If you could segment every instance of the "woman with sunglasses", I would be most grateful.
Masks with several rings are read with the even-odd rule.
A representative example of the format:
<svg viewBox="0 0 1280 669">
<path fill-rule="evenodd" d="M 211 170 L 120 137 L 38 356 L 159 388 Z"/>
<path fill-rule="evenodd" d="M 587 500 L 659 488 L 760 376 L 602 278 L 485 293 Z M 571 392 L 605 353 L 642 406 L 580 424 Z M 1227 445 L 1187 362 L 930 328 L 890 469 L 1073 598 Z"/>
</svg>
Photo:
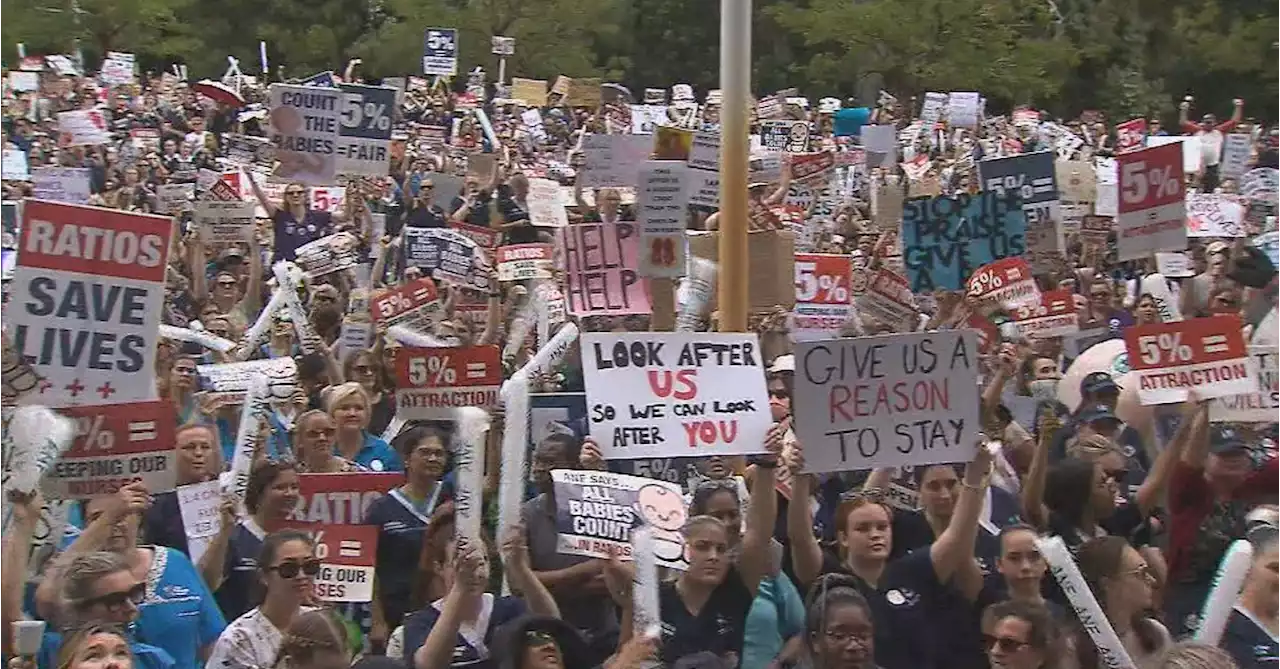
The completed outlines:
<svg viewBox="0 0 1280 669">
<path fill-rule="evenodd" d="M 329 414 L 318 410 L 310 410 L 299 416 L 295 423 L 293 431 L 294 443 L 294 457 L 300 472 L 307 473 L 332 473 L 368 471 L 350 460 L 334 454 L 335 437 L 337 430 L 335 422 Z"/>
<path fill-rule="evenodd" d="M 267 532 L 264 528 L 273 527 L 287 520 L 298 504 L 299 492 L 297 471 L 293 463 L 270 461 L 254 466 L 245 489 L 244 503 L 249 515 L 233 525 L 223 525 L 208 548 L 202 562 L 221 559 L 223 566 L 220 582 L 210 584 L 222 612 L 229 618 L 237 618 L 253 608 L 252 590 L 259 581 L 258 557 L 261 552 Z"/>
<path fill-rule="evenodd" d="M 814 584 L 821 574 L 836 573 L 850 575 L 872 608 L 876 631 L 877 662 L 890 669 L 939 666 L 943 657 L 949 667 L 979 666 L 983 661 L 976 643 L 977 623 L 972 606 L 982 587 L 982 574 L 973 555 L 991 464 L 991 453 L 980 445 L 973 460 L 966 466 L 952 519 L 934 542 L 891 562 L 893 537 L 892 528 L 893 510 L 877 496 L 857 495 L 842 502 L 836 510 L 839 556 L 824 553 L 815 536 L 808 508 L 793 503 L 789 509 L 788 528 L 795 573 L 801 583 Z M 793 499 L 807 499 L 813 486 L 813 476 L 793 477 Z M 804 471 L 802 447 L 798 442 L 792 449 L 791 471 Z M 920 643 L 904 644 L 894 638 L 894 631 L 919 637 Z"/>
<path fill-rule="evenodd" d="M 145 487 L 139 482 L 124 487 L 114 495 L 91 499 L 85 505 L 86 527 L 63 555 L 72 556 L 83 552 L 104 550 L 118 554 L 126 560 L 135 579 L 145 585 L 137 619 L 139 639 L 164 649 L 175 659 L 178 669 L 198 669 L 201 658 L 223 629 L 226 623 L 212 595 L 193 564 L 181 551 L 168 547 L 138 544 L 141 516 L 151 501 Z M 63 568 L 37 588 L 37 601 L 43 611 L 50 610 L 52 588 L 71 573 Z"/>
<path fill-rule="evenodd" d="M 253 176 L 249 175 L 250 184 L 259 203 L 272 221 L 274 239 L 272 265 L 281 260 L 296 260 L 296 249 L 308 243 L 332 234 L 336 223 L 348 220 L 352 203 L 348 199 L 343 210 L 336 214 L 309 208 L 305 183 L 296 182 L 288 184 L 285 189 L 283 202 L 279 204 L 271 201 Z"/>
<path fill-rule="evenodd" d="M 994 669 L 1057 669 L 1062 650 L 1058 627 L 1053 615 L 1048 608 L 1029 602 L 1011 600 L 993 604 L 984 610 L 982 616 L 982 636 L 990 666 Z"/>
<path fill-rule="evenodd" d="M 371 434 L 383 434 L 394 418 L 395 408 L 394 385 L 385 385 L 381 361 L 377 350 L 357 350 L 346 357 L 343 372 L 345 378 L 359 383 L 371 400 L 371 409 L 368 429 Z"/>
<path fill-rule="evenodd" d="M 1249 531 L 1248 538 L 1254 546 L 1254 557 L 1243 591 L 1229 619 L 1221 641 L 1222 647 L 1231 654 L 1241 669 L 1273 669 L 1280 660 L 1280 563 L 1277 540 L 1277 527 L 1262 523 Z"/>
<path fill-rule="evenodd" d="M 403 471 L 404 465 L 394 450 L 383 440 L 368 431 L 371 409 L 370 397 L 359 383 L 349 382 L 328 388 L 323 393 L 325 407 L 336 423 L 337 429 L 335 454 L 373 471 Z"/>
<path fill-rule="evenodd" d="M 314 601 L 314 578 L 320 571 L 320 560 L 314 556 L 314 543 L 308 534 L 294 530 L 282 530 L 266 536 L 257 560 L 260 591 L 262 595 L 258 606 L 231 622 L 219 638 L 207 662 L 208 666 L 220 669 L 252 669 L 271 666 L 278 654 L 283 637 L 282 631 L 288 629 L 297 616 L 306 610 L 305 606 Z"/>
<path fill-rule="evenodd" d="M 192 293 L 197 301 L 216 306 L 218 313 L 229 320 L 234 332 L 244 332 L 257 316 L 262 307 L 261 301 L 263 268 L 262 254 L 255 235 L 251 235 L 248 249 L 249 272 L 243 286 L 236 272 L 223 269 L 214 274 L 213 285 L 209 286 L 205 270 L 207 262 L 205 244 L 197 239 L 190 246 L 190 266 L 192 270 Z M 237 337 L 227 337 L 233 340 Z"/>
<path fill-rule="evenodd" d="M 1122 537 L 1107 536 L 1087 540 L 1078 550 L 1077 561 L 1081 574 L 1131 659 L 1140 667 L 1150 663 L 1174 642 L 1168 629 L 1156 619 L 1147 615 L 1153 605 L 1153 595 L 1156 579 L 1146 560 Z M 1101 666 L 1096 647 L 1084 629 L 1077 624 L 1074 634 L 1074 653 L 1078 666 L 1086 669 Z"/>
</svg>

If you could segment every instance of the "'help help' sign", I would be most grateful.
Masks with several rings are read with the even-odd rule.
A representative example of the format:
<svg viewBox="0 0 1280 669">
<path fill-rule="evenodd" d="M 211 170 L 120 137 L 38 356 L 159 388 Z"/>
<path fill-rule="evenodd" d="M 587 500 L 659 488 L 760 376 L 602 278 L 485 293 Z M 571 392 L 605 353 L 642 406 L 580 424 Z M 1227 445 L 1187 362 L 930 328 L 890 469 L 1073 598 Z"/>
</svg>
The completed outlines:
<svg viewBox="0 0 1280 669">
<path fill-rule="evenodd" d="M 170 218 L 28 199 L 24 207 L 18 267 L 15 272 L 12 298 L 4 312 L 16 348 L 45 380 L 21 400 L 53 407 L 111 404 L 156 399 L 152 372 L 164 299 L 166 266 L 171 232 Z"/>
<path fill-rule="evenodd" d="M 756 334 L 675 333 L 592 333 L 582 335 L 581 343 L 590 430 L 606 459 L 629 459 L 674 456 L 734 455 L 764 453 L 764 437 L 772 423 L 765 384 L 764 367 Z"/>
</svg>

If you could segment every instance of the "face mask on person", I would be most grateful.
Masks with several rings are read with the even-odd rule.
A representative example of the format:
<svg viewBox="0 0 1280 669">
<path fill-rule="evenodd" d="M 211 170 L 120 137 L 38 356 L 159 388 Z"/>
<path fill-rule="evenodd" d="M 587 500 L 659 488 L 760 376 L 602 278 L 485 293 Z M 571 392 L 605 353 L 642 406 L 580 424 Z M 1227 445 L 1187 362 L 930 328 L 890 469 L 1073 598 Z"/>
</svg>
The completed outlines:
<svg viewBox="0 0 1280 669">
<path fill-rule="evenodd" d="M 1057 395 L 1058 379 L 1037 379 L 1029 382 L 1028 387 L 1031 397 L 1041 400 L 1049 400 L 1056 399 Z"/>
</svg>

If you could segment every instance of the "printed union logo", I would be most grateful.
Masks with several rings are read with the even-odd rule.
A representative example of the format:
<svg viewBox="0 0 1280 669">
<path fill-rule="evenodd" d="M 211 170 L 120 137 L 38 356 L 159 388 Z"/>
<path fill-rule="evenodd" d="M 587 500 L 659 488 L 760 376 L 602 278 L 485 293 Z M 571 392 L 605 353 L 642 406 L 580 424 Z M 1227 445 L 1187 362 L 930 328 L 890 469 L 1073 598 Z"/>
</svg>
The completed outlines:
<svg viewBox="0 0 1280 669">
<path fill-rule="evenodd" d="M 1112 367 L 1112 374 L 1113 378 L 1127 373 L 1131 370 L 1126 352 L 1122 352 L 1113 360 Z"/>
</svg>

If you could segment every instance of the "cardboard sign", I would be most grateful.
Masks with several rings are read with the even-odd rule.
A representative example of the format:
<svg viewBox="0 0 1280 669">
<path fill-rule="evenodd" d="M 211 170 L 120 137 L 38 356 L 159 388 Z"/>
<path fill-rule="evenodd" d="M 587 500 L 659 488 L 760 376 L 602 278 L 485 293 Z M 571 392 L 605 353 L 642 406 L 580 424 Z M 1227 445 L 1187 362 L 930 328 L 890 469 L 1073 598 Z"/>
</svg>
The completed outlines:
<svg viewBox="0 0 1280 669">
<path fill-rule="evenodd" d="M 402 347 L 396 351 L 397 388 L 396 392 L 397 416 L 408 420 L 427 419 L 451 419 L 456 408 L 471 406 L 490 409 L 498 406 L 498 394 L 502 381 L 502 367 L 500 351 L 496 345 L 445 348 L 418 348 Z"/>
<path fill-rule="evenodd" d="M 1143 405 L 1167 404 L 1185 401 L 1188 389 L 1195 388 L 1200 397 L 1205 399 L 1253 393 L 1260 387 L 1258 375 L 1246 349 L 1240 317 L 1234 316 L 1214 316 L 1177 322 L 1128 327 L 1123 332 L 1130 367 L 1137 375 L 1139 399 Z"/>
<path fill-rule="evenodd" d="M 424 46 L 422 64 L 423 74 L 430 75 L 452 77 L 457 75 L 457 28 L 427 28 L 424 34 Z"/>
<path fill-rule="evenodd" d="M 588 135 L 583 138 L 582 146 L 584 162 L 579 178 L 583 188 L 622 187 L 634 187 L 637 182 L 637 172 L 649 157 L 654 142 L 650 137 L 641 135 Z"/>
<path fill-rule="evenodd" d="M 57 113 L 58 129 L 60 137 L 59 145 L 63 147 L 108 144 L 111 140 L 110 131 L 105 117 L 101 111 L 95 109 L 61 112 Z"/>
<path fill-rule="evenodd" d="M 1043 293 L 1036 304 L 1022 305 L 1013 310 L 1012 317 L 1019 331 L 1028 338 L 1043 338 L 1071 336 L 1079 332 L 1079 321 L 1073 295 L 1069 290 L 1056 290 Z"/>
<path fill-rule="evenodd" d="M 1139 149 L 1144 147 L 1148 121 L 1144 118 L 1137 118 L 1116 125 L 1116 153 L 1120 154 Z"/>
<path fill-rule="evenodd" d="M 195 203 L 195 219 L 202 240 L 207 243 L 227 243 L 248 241 L 255 231 L 254 203 L 241 201 L 217 201 L 203 200 Z"/>
<path fill-rule="evenodd" d="M 584 333 L 581 338 L 583 366 L 592 432 L 606 459 L 626 459 L 659 456 L 682 456 L 737 455 L 763 452 L 764 436 L 772 423 L 764 380 L 764 365 L 756 334 L 675 333 Z"/>
<path fill-rule="evenodd" d="M 510 97 L 533 107 L 541 107 L 546 105 L 547 93 L 547 81 L 543 80 L 516 78 L 512 78 Z"/>
<path fill-rule="evenodd" d="M 44 380 L 37 392 L 26 393 L 21 401 L 56 407 L 144 401 L 156 399 L 153 375 L 158 330 L 164 301 L 167 257 L 172 229 L 170 218 L 35 200 L 24 201 L 18 261 L 6 310 L 6 327 L 16 349 Z"/>
<path fill-rule="evenodd" d="M 271 176 L 281 181 L 297 181 L 307 184 L 322 185 L 335 183 L 337 171 L 337 148 L 339 144 L 339 130 L 344 116 L 350 118 L 350 114 L 343 114 L 347 94 L 338 89 L 282 84 L 272 84 L 269 89 L 270 103 L 268 133 L 275 148 L 275 157 L 279 162 Z"/>
<path fill-rule="evenodd" d="M 687 196 L 684 190 L 684 173 L 687 168 L 685 164 L 673 161 L 648 161 L 638 173 L 637 214 L 641 246 L 639 275 L 650 277 L 677 278 L 685 273 L 685 246 L 684 233 L 686 225 Z"/>
<path fill-rule="evenodd" d="M 221 512 L 222 498 L 220 482 L 216 479 L 199 483 L 177 486 L 175 490 L 183 523 L 184 531 L 187 537 L 189 557 L 197 564 L 221 526 Z"/>
<path fill-rule="evenodd" d="M 1210 405 L 1210 421 L 1215 422 L 1242 422 L 1275 423 L 1280 415 L 1280 387 L 1278 387 L 1277 352 L 1276 347 L 1250 346 L 1248 352 L 1259 375 L 1260 384 L 1257 389 L 1249 393 L 1215 398 Z"/>
<path fill-rule="evenodd" d="M 477 247 L 473 241 L 460 233 L 450 229 L 430 228 L 405 228 L 404 233 L 405 262 L 409 266 L 420 268 L 438 280 L 444 279 L 472 286 L 476 286 L 476 275 Z M 479 287 L 488 287 L 486 282 Z"/>
<path fill-rule="evenodd" d="M 1184 147 L 1177 143 L 1134 151 L 1118 156 L 1117 161 L 1119 172 L 1119 210 L 1116 218 L 1118 258 L 1123 261 L 1146 257 L 1158 251 L 1177 251 L 1187 248 L 1185 184 L 1181 153 Z"/>
<path fill-rule="evenodd" d="M 609 472 L 573 470 L 553 470 L 551 474 L 555 489 L 557 537 L 557 552 L 561 554 L 632 561 L 631 531 L 635 528 L 648 525 L 655 534 L 654 550 L 656 563 L 665 567 L 684 570 L 688 566 L 684 559 L 684 544 L 679 525 L 688 519 L 680 487 L 669 482 Z"/>
<path fill-rule="evenodd" d="M 816 339 L 838 333 L 851 316 L 851 302 L 852 258 L 847 255 L 833 255 L 798 253 L 794 256 L 796 301 L 793 313 L 791 332 L 796 341 Z"/>
<path fill-rule="evenodd" d="M 1228 195 L 1216 193 L 1212 194 L 1193 192 L 1186 195 L 1186 233 L 1188 237 L 1210 237 L 1214 238 L 1245 237 L 1246 233 L 1244 226 L 1245 206 Z"/>
<path fill-rule="evenodd" d="M 646 285 L 637 272 L 640 239 L 637 227 L 632 223 L 571 225 L 559 231 L 559 241 L 562 246 L 565 260 L 566 292 L 569 313 L 576 316 L 637 314 L 650 313 L 651 309 Z"/>
<path fill-rule="evenodd" d="M 336 146 L 336 172 L 343 175 L 380 177 L 388 174 L 391 160 L 390 147 L 392 136 L 392 118 L 396 111 L 396 90 L 390 87 L 360 85 L 343 83 L 339 86 L 342 93 L 342 106 Z"/>
<path fill-rule="evenodd" d="M 552 271 L 554 263 L 554 247 L 550 244 L 533 243 L 525 244 L 506 245 L 498 248 L 495 256 L 499 281 L 508 282 L 553 278 Z"/>
<path fill-rule="evenodd" d="M 1038 304 L 1040 300 L 1040 292 L 1028 263 L 1023 258 L 1004 258 L 981 268 L 972 275 L 967 283 L 967 294 L 970 299 L 989 308 L 998 307 L 1010 309 L 1020 306 Z"/>
<path fill-rule="evenodd" d="M 1065 207 L 1067 202 L 1084 203 L 1091 203 L 1097 200 L 1096 179 L 1096 172 L 1093 165 L 1084 161 L 1057 161 L 1055 165 L 1055 171 L 1056 185 L 1059 192 L 1060 206 Z"/>
<path fill-rule="evenodd" d="M 1225 136 L 1223 143 L 1221 160 L 1219 170 L 1221 177 L 1225 179 L 1237 179 L 1245 173 L 1251 156 L 1252 148 L 1250 135 L 1241 133 L 1232 133 Z"/>
<path fill-rule="evenodd" d="M 207 394 L 218 394 L 224 401 L 236 404 L 242 403 L 253 381 L 264 376 L 271 379 L 290 380 L 295 379 L 297 373 L 295 360 L 289 357 L 266 359 L 232 363 L 197 365 L 197 376 L 201 390 Z"/>
<path fill-rule="evenodd" d="M 76 437 L 71 446 L 52 466 L 41 481 L 44 494 L 52 498 L 84 499 L 113 494 L 123 486 L 141 480 L 152 494 L 174 490 L 177 475 L 174 445 L 174 409 L 168 402 L 149 401 L 107 405 L 72 407 L 60 412 L 76 421 Z"/>
<path fill-rule="evenodd" d="M 867 283 L 866 290 L 856 299 L 857 308 L 862 315 L 871 317 L 887 325 L 897 327 L 914 320 L 919 312 L 907 281 L 903 277 L 888 269 L 882 268 L 875 271 Z"/>
<path fill-rule="evenodd" d="M 975 195 L 963 194 L 953 197 L 916 198 L 907 201 L 903 206 L 902 240 L 904 262 L 914 294 L 922 294 L 938 289 L 962 290 L 966 279 L 977 269 L 1001 258 L 1021 256 L 1025 253 L 1026 216 L 1023 210 L 1019 193 L 1014 189 L 1003 194 L 987 191 Z"/>
<path fill-rule="evenodd" d="M 529 190 L 527 199 L 529 211 L 529 220 L 532 225 L 541 227 L 562 228 L 568 225 L 568 220 L 564 202 L 561 198 L 559 184 L 549 179 L 528 178 Z"/>
<path fill-rule="evenodd" d="M 600 106 L 602 99 L 600 78 L 576 78 L 568 80 L 568 87 L 565 96 L 564 105 L 571 107 L 585 107 L 594 109 Z"/>
<path fill-rule="evenodd" d="M 435 282 L 428 278 L 423 278 L 414 282 L 401 285 L 392 290 L 385 291 L 374 296 L 369 302 L 370 313 L 373 321 L 388 327 L 400 325 L 423 332 L 429 332 L 445 317 Z"/>
<path fill-rule="evenodd" d="M 31 177 L 34 197 L 37 199 L 75 204 L 88 204 L 91 192 L 91 170 L 86 168 L 38 167 L 31 170 Z"/>
<path fill-rule="evenodd" d="M 856 470 L 878 467 L 966 462 L 974 456 L 979 428 L 978 355 L 976 335 L 968 329 L 798 343 L 793 407 L 796 435 L 805 445 L 806 472 L 815 473 Z"/>
</svg>

